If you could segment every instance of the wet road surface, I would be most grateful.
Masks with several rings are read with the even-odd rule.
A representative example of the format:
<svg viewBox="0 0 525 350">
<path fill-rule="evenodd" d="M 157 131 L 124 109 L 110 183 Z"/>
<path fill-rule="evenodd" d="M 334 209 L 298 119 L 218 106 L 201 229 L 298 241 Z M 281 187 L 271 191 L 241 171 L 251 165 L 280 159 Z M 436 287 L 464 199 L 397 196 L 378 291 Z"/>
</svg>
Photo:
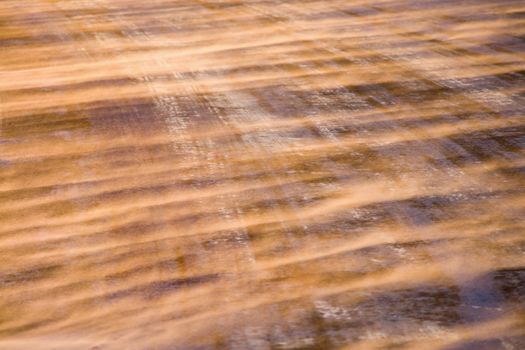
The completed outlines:
<svg viewBox="0 0 525 350">
<path fill-rule="evenodd" d="M 310 0 L 151 0 L 2 0 L 0 6 L 0 349 L 447 349 L 525 350 L 525 5 L 522 1 Z"/>
</svg>

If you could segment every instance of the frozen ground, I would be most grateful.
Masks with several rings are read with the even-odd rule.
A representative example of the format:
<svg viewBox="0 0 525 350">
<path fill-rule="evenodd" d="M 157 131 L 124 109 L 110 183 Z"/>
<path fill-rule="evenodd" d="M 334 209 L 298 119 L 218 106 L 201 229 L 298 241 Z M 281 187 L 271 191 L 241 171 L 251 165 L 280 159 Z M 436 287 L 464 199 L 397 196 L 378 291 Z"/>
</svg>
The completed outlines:
<svg viewBox="0 0 525 350">
<path fill-rule="evenodd" d="M 518 0 L 388 0 L 384 1 L 346 0 L 178 0 L 1 0 L 0 5 L 0 349 L 112 349 L 147 350 L 190 349 L 302 349 L 525 350 L 525 4 Z"/>
</svg>

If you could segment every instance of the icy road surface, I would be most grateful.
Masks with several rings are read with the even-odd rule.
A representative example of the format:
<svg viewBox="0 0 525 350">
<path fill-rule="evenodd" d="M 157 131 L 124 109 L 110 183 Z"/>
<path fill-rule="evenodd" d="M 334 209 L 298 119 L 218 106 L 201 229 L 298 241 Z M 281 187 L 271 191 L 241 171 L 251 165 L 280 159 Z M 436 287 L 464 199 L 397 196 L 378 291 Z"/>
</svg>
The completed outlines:
<svg viewBox="0 0 525 350">
<path fill-rule="evenodd" d="M 521 0 L 1 0 L 0 5 L 0 350 L 124 350 L 291 349 L 524 350 L 525 342 L 525 3 Z"/>
</svg>

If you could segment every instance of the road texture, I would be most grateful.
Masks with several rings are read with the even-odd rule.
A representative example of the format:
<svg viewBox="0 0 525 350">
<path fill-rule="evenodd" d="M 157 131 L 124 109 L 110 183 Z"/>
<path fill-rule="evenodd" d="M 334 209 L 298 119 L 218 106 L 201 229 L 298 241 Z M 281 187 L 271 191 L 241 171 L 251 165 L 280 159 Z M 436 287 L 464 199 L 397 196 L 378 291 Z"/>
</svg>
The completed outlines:
<svg viewBox="0 0 525 350">
<path fill-rule="evenodd" d="M 525 2 L 518 0 L 53 0 L 1 0 L 0 5 L 0 350 L 127 349 L 131 350 L 294 349 L 525 350 Z"/>
</svg>

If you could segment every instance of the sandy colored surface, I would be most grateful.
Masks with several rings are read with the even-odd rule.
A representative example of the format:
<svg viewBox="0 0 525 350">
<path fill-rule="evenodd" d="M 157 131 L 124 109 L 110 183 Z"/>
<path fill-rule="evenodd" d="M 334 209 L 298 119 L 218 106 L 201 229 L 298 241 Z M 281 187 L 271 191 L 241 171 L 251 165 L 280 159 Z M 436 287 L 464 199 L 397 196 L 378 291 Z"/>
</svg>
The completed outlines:
<svg viewBox="0 0 525 350">
<path fill-rule="evenodd" d="M 190 349 L 302 349 L 525 350 L 525 4 L 521 1 L 499 1 L 229 0 L 220 1 L 4 0 L 0 2 L 0 350 L 92 349 L 147 350 Z"/>
</svg>

